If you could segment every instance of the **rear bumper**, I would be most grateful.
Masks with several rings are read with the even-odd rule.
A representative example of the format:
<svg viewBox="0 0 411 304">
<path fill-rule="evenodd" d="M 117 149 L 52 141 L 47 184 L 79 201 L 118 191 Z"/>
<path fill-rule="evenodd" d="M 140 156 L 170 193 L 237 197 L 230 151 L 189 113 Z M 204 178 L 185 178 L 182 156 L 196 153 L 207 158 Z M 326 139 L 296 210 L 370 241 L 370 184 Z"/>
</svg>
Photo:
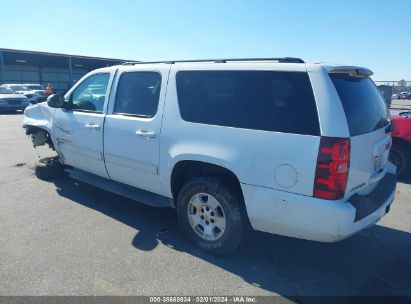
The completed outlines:
<svg viewBox="0 0 411 304">
<path fill-rule="evenodd" d="M 289 193 L 272 189 L 242 184 L 243 193 L 249 218 L 252 226 L 256 230 L 293 237 L 324 242 L 335 242 L 348 237 L 374 224 L 385 215 L 394 199 L 396 187 L 396 178 L 392 179 L 392 174 L 387 174 L 387 178 L 382 179 L 373 192 L 365 197 L 354 196 L 348 201 L 344 200 L 333 201 L 318 199 L 311 197 Z M 387 183 L 384 195 L 381 191 L 383 182 L 391 178 Z M 349 202 L 353 199 L 353 203 Z"/>
</svg>

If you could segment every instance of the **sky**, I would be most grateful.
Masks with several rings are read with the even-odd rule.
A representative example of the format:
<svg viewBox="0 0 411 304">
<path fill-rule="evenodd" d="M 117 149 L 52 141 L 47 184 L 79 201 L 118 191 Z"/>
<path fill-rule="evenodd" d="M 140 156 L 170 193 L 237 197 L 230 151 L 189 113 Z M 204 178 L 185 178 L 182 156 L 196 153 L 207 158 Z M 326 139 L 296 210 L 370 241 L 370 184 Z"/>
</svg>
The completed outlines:
<svg viewBox="0 0 411 304">
<path fill-rule="evenodd" d="M 299 57 L 306 61 L 337 63 L 363 66 L 371 69 L 374 73 L 373 80 L 394 80 L 405 79 L 411 82 L 411 0 L 291 0 L 287 1 L 267 0 L 163 0 L 120 0 L 112 1 L 83 0 L 57 1 L 43 0 L 27 1 L 2 1 L 0 24 L 0 48 L 8 48 L 145 61 L 214 58 L 279 57 L 287 56 Z"/>
</svg>

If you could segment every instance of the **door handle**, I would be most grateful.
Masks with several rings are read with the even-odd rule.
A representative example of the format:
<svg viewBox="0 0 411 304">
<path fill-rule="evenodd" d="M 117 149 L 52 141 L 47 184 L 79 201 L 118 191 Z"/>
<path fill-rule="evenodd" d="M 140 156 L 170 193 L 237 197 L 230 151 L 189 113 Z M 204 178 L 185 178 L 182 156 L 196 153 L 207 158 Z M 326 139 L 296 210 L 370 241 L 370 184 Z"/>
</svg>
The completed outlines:
<svg viewBox="0 0 411 304">
<path fill-rule="evenodd" d="M 137 132 L 136 130 L 136 135 L 147 138 L 147 139 L 150 138 L 154 138 L 156 137 L 156 133 L 145 130 L 138 130 Z"/>
<path fill-rule="evenodd" d="M 100 130 L 100 126 L 94 123 L 89 123 L 85 124 L 85 127 L 91 129 L 96 130 Z"/>
</svg>

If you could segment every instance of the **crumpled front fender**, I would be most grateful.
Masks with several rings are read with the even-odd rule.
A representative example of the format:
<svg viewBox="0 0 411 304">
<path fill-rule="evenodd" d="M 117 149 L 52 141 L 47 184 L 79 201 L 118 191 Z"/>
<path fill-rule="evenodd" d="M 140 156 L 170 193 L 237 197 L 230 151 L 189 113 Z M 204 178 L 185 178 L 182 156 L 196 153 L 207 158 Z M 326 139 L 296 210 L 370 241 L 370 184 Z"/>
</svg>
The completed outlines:
<svg viewBox="0 0 411 304">
<path fill-rule="evenodd" d="M 31 135 L 34 146 L 39 146 L 48 143 L 51 148 L 56 151 L 59 156 L 60 154 L 57 143 L 52 132 L 53 128 L 53 119 L 56 109 L 48 106 L 46 101 L 38 104 L 32 105 L 26 108 L 24 112 L 24 118 L 22 124 L 22 128 L 26 129 L 26 133 Z M 46 132 L 40 132 L 39 133 L 40 129 Z M 47 133 L 47 135 L 41 133 Z"/>
<path fill-rule="evenodd" d="M 51 136 L 52 134 L 52 126 L 54 114 L 56 109 L 48 106 L 46 102 L 33 105 L 27 107 L 24 112 L 24 118 L 22 123 L 22 127 L 26 129 L 31 126 L 36 127 L 47 130 Z"/>
</svg>

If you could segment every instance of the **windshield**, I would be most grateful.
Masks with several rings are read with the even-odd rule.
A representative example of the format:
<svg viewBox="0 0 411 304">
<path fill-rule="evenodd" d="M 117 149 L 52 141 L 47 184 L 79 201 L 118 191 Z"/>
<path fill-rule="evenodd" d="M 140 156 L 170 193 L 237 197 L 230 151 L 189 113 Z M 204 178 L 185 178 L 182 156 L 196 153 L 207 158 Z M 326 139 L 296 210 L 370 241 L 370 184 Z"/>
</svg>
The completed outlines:
<svg viewBox="0 0 411 304">
<path fill-rule="evenodd" d="M 371 132 L 381 128 L 389 124 L 389 112 L 385 102 L 372 80 L 367 77 L 353 77 L 346 74 L 334 73 L 336 74 L 330 74 L 331 79 L 336 89 L 342 103 L 346 116 L 351 136 L 359 135 Z"/>
<path fill-rule="evenodd" d="M 27 87 L 31 90 L 46 90 L 46 88 L 44 86 L 40 85 L 28 85 Z"/>
<path fill-rule="evenodd" d="M 13 94 L 15 93 L 12 89 L 4 87 L 0 87 L 0 94 Z"/>
<path fill-rule="evenodd" d="M 31 90 L 27 87 L 25 86 L 15 85 L 11 85 L 13 86 L 9 86 L 12 90 L 17 91 L 28 91 Z"/>
</svg>

